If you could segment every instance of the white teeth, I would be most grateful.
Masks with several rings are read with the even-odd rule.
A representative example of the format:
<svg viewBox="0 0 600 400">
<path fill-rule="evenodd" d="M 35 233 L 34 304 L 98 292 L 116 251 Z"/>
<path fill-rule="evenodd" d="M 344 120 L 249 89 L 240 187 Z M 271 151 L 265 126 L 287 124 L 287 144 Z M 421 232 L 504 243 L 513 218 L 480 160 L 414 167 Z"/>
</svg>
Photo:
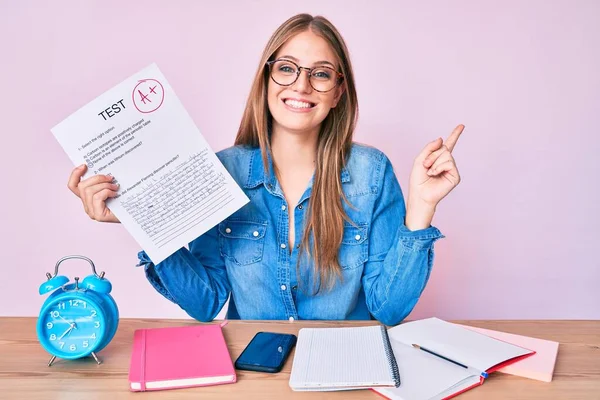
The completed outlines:
<svg viewBox="0 0 600 400">
<path fill-rule="evenodd" d="M 286 99 L 288 100 L 285 100 L 285 104 L 291 107 L 296 108 L 300 108 L 298 109 L 305 108 L 310 108 L 313 106 L 309 103 L 290 99 Z"/>
</svg>

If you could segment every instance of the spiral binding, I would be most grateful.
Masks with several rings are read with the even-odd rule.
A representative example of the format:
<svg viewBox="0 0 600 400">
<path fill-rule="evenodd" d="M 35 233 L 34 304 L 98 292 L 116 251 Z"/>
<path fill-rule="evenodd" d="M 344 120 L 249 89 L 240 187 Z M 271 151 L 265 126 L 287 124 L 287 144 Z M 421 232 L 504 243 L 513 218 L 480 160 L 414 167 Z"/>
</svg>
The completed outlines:
<svg viewBox="0 0 600 400">
<path fill-rule="evenodd" d="M 400 378 L 399 371 L 396 359 L 394 355 L 388 334 L 387 330 L 385 326 L 381 325 L 382 335 L 384 340 L 384 344 L 386 355 L 394 382 L 396 387 L 400 387 Z"/>
</svg>

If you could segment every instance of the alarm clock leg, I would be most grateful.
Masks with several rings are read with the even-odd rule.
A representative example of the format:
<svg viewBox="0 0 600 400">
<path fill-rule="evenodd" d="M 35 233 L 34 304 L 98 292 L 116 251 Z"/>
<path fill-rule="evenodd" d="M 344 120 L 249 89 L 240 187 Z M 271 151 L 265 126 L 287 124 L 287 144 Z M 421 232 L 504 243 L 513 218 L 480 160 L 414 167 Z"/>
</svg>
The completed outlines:
<svg viewBox="0 0 600 400">
<path fill-rule="evenodd" d="M 101 361 L 93 351 L 91 354 L 99 366 L 101 363 Z"/>
<path fill-rule="evenodd" d="M 49 360 L 48 365 L 48 367 L 50 367 L 56 358 L 56 356 L 51 356 L 53 357 Z"/>
</svg>

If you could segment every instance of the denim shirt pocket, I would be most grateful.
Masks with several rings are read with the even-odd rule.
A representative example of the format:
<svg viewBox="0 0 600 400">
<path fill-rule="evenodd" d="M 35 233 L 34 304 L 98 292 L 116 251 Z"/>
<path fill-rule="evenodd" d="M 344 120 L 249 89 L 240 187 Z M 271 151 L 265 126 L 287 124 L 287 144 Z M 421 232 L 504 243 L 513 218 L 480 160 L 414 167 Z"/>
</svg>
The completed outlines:
<svg viewBox="0 0 600 400">
<path fill-rule="evenodd" d="M 244 221 L 240 220 L 225 220 L 219 224 L 218 230 L 219 232 L 219 244 L 221 256 L 225 257 L 238 265 L 247 265 L 261 261 L 263 257 L 264 246 L 267 223 L 265 222 Z"/>
<path fill-rule="evenodd" d="M 345 270 L 357 268 L 365 263 L 368 258 L 368 243 L 367 239 L 368 229 L 368 224 L 358 224 L 355 226 L 345 223 L 344 226 L 344 231 L 338 257 L 341 268 Z"/>
</svg>

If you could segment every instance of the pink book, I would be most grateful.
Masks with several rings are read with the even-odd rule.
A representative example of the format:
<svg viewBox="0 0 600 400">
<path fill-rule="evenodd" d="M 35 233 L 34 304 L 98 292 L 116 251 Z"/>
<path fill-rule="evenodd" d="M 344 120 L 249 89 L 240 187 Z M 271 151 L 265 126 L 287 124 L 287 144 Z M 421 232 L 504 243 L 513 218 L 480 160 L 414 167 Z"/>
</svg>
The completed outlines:
<svg viewBox="0 0 600 400">
<path fill-rule="evenodd" d="M 222 331 L 222 324 L 209 324 L 180 327 L 142 329 L 134 331 L 134 340 L 129 373 L 130 391 L 146 391 L 181 388 L 232 383 L 236 382 L 236 375 L 233 365 Z"/>
<path fill-rule="evenodd" d="M 460 326 L 496 339 L 535 351 L 534 355 L 498 369 L 497 371 L 509 374 L 546 382 L 551 382 L 558 352 L 559 343 L 551 341 L 524 336 L 497 331 L 463 325 Z"/>
</svg>

